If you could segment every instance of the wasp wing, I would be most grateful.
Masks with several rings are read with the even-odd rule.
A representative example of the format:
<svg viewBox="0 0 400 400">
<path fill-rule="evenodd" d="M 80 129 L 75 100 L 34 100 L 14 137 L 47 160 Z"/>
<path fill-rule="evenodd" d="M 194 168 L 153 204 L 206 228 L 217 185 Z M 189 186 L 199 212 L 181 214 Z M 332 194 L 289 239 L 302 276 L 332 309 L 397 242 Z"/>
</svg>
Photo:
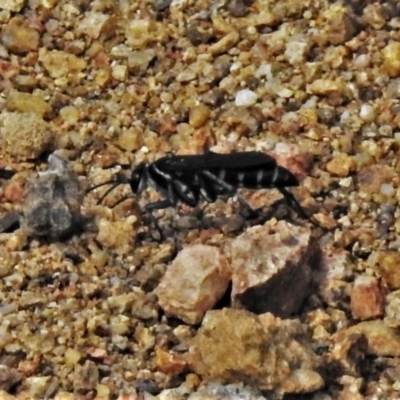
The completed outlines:
<svg viewBox="0 0 400 400">
<path fill-rule="evenodd" d="M 226 154 L 220 154 L 209 151 L 200 155 L 172 155 L 163 157 L 156 161 L 157 167 L 164 171 L 194 171 L 216 169 L 233 169 L 238 170 L 248 168 L 253 168 L 262 167 L 268 169 L 274 169 L 277 165 L 276 160 L 272 157 L 264 153 L 252 151 L 253 152 L 241 152 Z"/>
</svg>

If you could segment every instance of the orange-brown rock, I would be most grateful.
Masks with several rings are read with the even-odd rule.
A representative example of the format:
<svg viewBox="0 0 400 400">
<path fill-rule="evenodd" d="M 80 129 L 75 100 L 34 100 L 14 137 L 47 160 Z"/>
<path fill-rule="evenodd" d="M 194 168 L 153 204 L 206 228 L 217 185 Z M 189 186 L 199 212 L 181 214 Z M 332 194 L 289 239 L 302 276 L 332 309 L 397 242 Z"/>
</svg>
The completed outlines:
<svg viewBox="0 0 400 400">
<path fill-rule="evenodd" d="M 160 348 L 156 348 L 156 363 L 157 369 L 164 373 L 172 375 L 176 375 L 184 371 L 187 365 L 187 363 L 180 354 L 166 351 Z"/>
<path fill-rule="evenodd" d="M 382 315 L 384 310 L 384 290 L 380 281 L 376 277 L 364 275 L 356 278 L 351 293 L 351 311 L 354 319 L 368 319 Z"/>
</svg>

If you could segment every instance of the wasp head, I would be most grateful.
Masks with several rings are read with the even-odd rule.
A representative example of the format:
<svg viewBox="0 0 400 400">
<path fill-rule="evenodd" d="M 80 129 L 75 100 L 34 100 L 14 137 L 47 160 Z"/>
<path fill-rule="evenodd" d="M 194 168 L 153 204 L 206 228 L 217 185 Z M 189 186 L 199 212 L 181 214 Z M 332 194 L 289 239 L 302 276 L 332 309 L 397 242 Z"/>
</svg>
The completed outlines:
<svg viewBox="0 0 400 400">
<path fill-rule="evenodd" d="M 138 165 L 133 169 L 132 174 L 130 180 L 130 186 L 133 193 L 140 194 L 146 187 L 148 182 L 147 173 L 147 164 L 143 162 Z"/>
</svg>

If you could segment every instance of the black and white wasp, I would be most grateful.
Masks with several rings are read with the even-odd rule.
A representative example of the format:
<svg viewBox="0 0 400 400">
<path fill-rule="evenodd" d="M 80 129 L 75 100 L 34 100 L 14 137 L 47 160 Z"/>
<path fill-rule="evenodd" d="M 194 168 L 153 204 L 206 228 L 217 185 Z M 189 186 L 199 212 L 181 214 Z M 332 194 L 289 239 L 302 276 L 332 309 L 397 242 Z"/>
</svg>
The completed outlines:
<svg viewBox="0 0 400 400">
<path fill-rule="evenodd" d="M 228 154 L 221 154 L 208 151 L 200 155 L 167 155 L 151 163 L 142 162 L 134 168 L 129 179 L 122 178 L 97 185 L 89 189 L 90 191 L 101 186 L 109 184 L 114 185 L 101 197 L 100 202 L 116 187 L 121 184 L 129 184 L 133 193 L 138 194 L 142 193 L 147 187 L 151 187 L 160 193 L 163 199 L 146 205 L 145 210 L 151 214 L 152 211 L 175 206 L 179 201 L 194 208 L 199 202 L 204 201 L 211 203 L 216 201 L 218 196 L 224 196 L 231 197 L 236 195 L 241 204 L 248 208 L 250 212 L 257 213 L 237 192 L 238 188 L 256 189 L 276 188 L 282 193 L 291 207 L 296 209 L 299 214 L 306 219 L 310 219 L 304 211 L 292 193 L 285 188 L 298 186 L 299 182 L 293 173 L 278 164 L 274 158 L 262 152 L 240 152 Z"/>
</svg>

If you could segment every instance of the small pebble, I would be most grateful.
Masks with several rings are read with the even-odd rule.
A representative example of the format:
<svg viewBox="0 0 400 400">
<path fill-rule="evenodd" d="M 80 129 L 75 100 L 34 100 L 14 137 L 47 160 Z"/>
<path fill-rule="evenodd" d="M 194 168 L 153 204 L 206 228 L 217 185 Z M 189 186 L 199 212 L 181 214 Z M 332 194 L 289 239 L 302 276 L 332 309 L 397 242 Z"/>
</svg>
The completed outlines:
<svg viewBox="0 0 400 400">
<path fill-rule="evenodd" d="M 27 1 L 25 0 L 3 0 L 1 3 L 1 8 L 5 10 L 8 10 L 14 12 L 18 12 L 22 10 Z"/>
<path fill-rule="evenodd" d="M 391 197 L 394 195 L 395 191 L 395 190 L 392 184 L 382 184 L 380 188 L 380 193 L 386 196 Z"/>
<path fill-rule="evenodd" d="M 348 176 L 350 172 L 355 168 L 355 163 L 352 157 L 344 153 L 339 153 L 334 156 L 332 160 L 327 163 L 326 167 L 329 172 L 340 177 L 344 177 Z"/>
<path fill-rule="evenodd" d="M 201 104 L 197 106 L 196 106 L 190 110 L 189 115 L 189 122 L 194 128 L 198 128 L 204 125 L 208 118 L 210 114 L 210 110 L 206 105 L 202 104 Z"/>
<path fill-rule="evenodd" d="M 22 54 L 31 51 L 37 50 L 39 43 L 39 35 L 37 31 L 22 24 L 22 20 L 17 19 L 13 19 L 8 25 L 4 26 L 3 31 L 1 35 L 1 42 L 10 52 L 18 54 Z"/>
<path fill-rule="evenodd" d="M 248 107 L 254 105 L 257 101 L 258 96 L 257 95 L 254 91 L 248 89 L 245 89 L 238 91 L 235 98 L 235 105 L 241 107 Z"/>
<path fill-rule="evenodd" d="M 383 61 L 384 59 L 383 67 L 390 77 L 398 77 L 400 74 L 400 43 L 392 41 L 382 51 Z"/>
<path fill-rule="evenodd" d="M 234 31 L 232 31 L 220 40 L 209 47 L 209 52 L 212 54 L 217 55 L 215 54 L 220 54 L 227 51 L 231 48 L 236 45 L 240 38 L 240 36 L 238 32 Z"/>
<path fill-rule="evenodd" d="M 8 154 L 19 160 L 23 160 L 34 159 L 44 152 L 50 146 L 52 138 L 48 123 L 36 114 L 32 113 L 10 112 L 3 112 L 0 122 L 1 135 L 0 138 L 0 146 L 2 150 L 2 154 Z"/>
</svg>

